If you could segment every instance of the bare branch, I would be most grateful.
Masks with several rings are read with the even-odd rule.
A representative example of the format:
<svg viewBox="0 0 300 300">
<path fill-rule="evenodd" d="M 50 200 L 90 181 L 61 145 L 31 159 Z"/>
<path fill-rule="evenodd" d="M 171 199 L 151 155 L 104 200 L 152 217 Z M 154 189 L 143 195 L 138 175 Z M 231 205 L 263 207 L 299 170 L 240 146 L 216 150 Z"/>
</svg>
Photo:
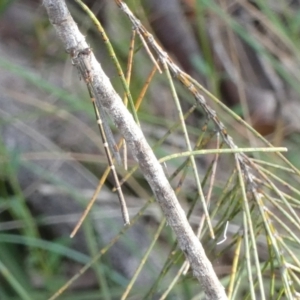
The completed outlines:
<svg viewBox="0 0 300 300">
<path fill-rule="evenodd" d="M 112 86 L 109 79 L 105 74 L 100 65 L 92 53 L 91 58 L 91 74 L 95 91 L 98 95 L 102 102 L 102 106 L 106 109 L 123 136 L 136 161 L 137 161 L 144 176 L 148 182 L 167 220 L 168 225 L 172 227 L 177 237 L 179 245 L 189 262 L 193 270 L 194 275 L 202 285 L 206 295 L 207 299 L 227 299 L 225 292 L 214 271 L 210 262 L 206 256 L 203 247 L 191 228 L 173 190 L 151 148 L 148 144 L 142 132 L 135 122 L 132 116 L 123 104 L 121 99 Z M 71 50 L 79 51 L 88 47 L 84 36 L 80 33 L 76 24 L 70 14 L 66 6 L 65 1 L 59 0 L 44 0 L 44 5 L 48 13 L 50 21 L 55 28 L 67 52 Z"/>
</svg>

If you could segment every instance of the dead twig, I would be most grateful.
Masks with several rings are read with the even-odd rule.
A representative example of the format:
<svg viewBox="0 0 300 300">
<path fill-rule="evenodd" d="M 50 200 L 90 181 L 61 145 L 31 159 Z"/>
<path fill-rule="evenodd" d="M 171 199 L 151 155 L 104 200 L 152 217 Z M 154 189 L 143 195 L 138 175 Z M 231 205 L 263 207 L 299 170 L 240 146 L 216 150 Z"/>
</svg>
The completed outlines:
<svg viewBox="0 0 300 300">
<path fill-rule="evenodd" d="M 115 91 L 106 75 L 92 53 L 91 54 L 91 77 L 92 75 L 95 90 L 102 102 L 103 106 L 111 117 L 125 139 L 127 144 L 151 188 L 167 220 L 168 225 L 172 228 L 176 235 L 180 247 L 192 267 L 194 276 L 198 279 L 202 286 L 206 295 L 207 299 L 227 299 L 224 289 L 217 277 L 209 261 L 199 240 L 195 235 L 188 222 L 184 212 L 178 201 L 174 192 L 151 148 L 148 144 L 141 130 L 134 121 L 132 116 L 127 110 L 118 94 Z M 44 0 L 44 5 L 48 13 L 50 22 L 53 24 L 66 50 L 74 49 L 78 51 L 88 48 L 85 38 L 80 32 L 76 24 L 70 14 L 64 1 L 60 0 Z"/>
</svg>

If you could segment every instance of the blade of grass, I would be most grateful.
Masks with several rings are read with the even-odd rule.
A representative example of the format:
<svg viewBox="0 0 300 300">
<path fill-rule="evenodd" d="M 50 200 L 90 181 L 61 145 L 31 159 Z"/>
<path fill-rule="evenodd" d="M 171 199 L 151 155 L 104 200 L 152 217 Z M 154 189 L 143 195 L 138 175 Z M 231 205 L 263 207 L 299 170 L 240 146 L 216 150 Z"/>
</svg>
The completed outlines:
<svg viewBox="0 0 300 300">
<path fill-rule="evenodd" d="M 22 287 L 6 267 L 4 263 L 0 260 L 0 271 L 3 277 L 9 282 L 12 287 L 17 293 L 20 297 L 21 299 L 26 300 L 30 300 L 32 299 L 28 292 Z"/>
<path fill-rule="evenodd" d="M 172 94 L 178 113 L 179 118 L 181 123 L 181 127 L 183 131 L 186 144 L 189 151 L 192 151 L 192 149 L 189 137 L 184 120 L 183 114 L 177 93 L 168 67 L 166 63 L 167 62 L 163 62 L 163 66 L 167 76 Z M 204 211 L 204 212 L 206 219 L 210 232 L 212 239 L 215 239 L 214 234 L 209 215 L 208 210 L 203 192 L 200 181 L 199 175 L 197 169 L 196 162 L 194 156 L 190 156 L 191 163 L 193 170 L 196 184 L 199 195 Z"/>
</svg>

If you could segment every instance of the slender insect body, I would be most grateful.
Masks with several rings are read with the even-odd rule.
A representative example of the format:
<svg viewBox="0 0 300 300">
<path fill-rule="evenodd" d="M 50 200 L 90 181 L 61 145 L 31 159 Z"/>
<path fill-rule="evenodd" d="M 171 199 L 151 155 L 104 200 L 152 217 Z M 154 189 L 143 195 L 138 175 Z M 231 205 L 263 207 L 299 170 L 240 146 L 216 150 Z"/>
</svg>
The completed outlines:
<svg viewBox="0 0 300 300">
<path fill-rule="evenodd" d="M 69 51 L 72 59 L 72 64 L 78 69 L 80 76 L 85 82 L 87 86 L 96 116 L 97 122 L 101 136 L 104 148 L 107 158 L 109 166 L 113 174 L 115 182 L 115 187 L 118 193 L 119 201 L 121 206 L 122 214 L 125 225 L 129 224 L 130 222 L 125 200 L 120 185 L 111 154 L 110 150 L 113 152 L 116 159 L 120 164 L 121 159 L 111 131 L 105 117 L 104 107 L 101 104 L 101 100 L 95 90 L 93 83 L 92 69 L 90 64 L 91 56 L 92 52 L 90 48 L 86 48 L 81 50 L 75 50 L 73 49 Z"/>
</svg>

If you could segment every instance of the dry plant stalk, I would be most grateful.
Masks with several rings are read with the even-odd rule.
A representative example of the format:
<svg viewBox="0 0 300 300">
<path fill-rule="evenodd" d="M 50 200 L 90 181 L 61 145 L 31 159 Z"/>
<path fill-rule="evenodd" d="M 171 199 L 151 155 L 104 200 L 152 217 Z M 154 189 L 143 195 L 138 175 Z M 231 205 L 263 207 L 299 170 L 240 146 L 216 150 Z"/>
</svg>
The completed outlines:
<svg viewBox="0 0 300 300">
<path fill-rule="evenodd" d="M 91 52 L 92 52 L 90 48 L 87 48 L 78 53 L 72 51 L 70 52 L 72 59 L 72 64 L 77 67 L 78 70 L 87 85 L 94 110 L 96 117 L 97 122 L 102 140 L 104 148 L 107 158 L 109 167 L 113 175 L 115 183 L 115 187 L 117 191 L 121 208 L 121 210 L 124 222 L 124 226 L 130 224 L 129 215 L 124 197 L 119 181 L 118 177 L 113 161 L 111 152 L 114 153 L 115 157 L 119 157 L 119 163 L 121 163 L 121 159 L 119 155 L 118 150 L 109 127 L 105 120 L 105 115 L 102 107 L 101 100 L 97 97 L 97 93 L 95 93 L 93 83 L 93 79 L 90 74 L 90 65 L 89 60 Z M 81 225 L 86 216 L 90 209 L 86 209 L 83 215 L 76 226 L 71 235 L 72 238 Z"/>
<path fill-rule="evenodd" d="M 132 116 L 124 105 L 120 97 L 115 91 L 106 75 L 92 53 L 91 54 L 91 74 L 93 81 L 95 91 L 101 100 L 103 106 L 111 117 L 123 136 L 133 156 L 138 163 L 141 170 L 144 176 L 148 182 L 155 196 L 157 201 L 161 207 L 169 225 L 175 233 L 178 241 L 179 246 L 184 253 L 192 268 L 194 276 L 198 279 L 204 290 L 207 299 L 227 299 L 224 288 L 219 281 L 209 261 L 199 240 L 195 235 L 187 220 L 184 212 L 178 201 L 174 192 L 151 148 L 148 144 L 141 130 L 134 121 Z M 49 19 L 53 25 L 64 46 L 67 51 L 73 50 L 78 51 L 88 48 L 85 38 L 80 32 L 76 24 L 70 14 L 64 0 L 44 0 L 43 3 L 48 13 Z"/>
</svg>

